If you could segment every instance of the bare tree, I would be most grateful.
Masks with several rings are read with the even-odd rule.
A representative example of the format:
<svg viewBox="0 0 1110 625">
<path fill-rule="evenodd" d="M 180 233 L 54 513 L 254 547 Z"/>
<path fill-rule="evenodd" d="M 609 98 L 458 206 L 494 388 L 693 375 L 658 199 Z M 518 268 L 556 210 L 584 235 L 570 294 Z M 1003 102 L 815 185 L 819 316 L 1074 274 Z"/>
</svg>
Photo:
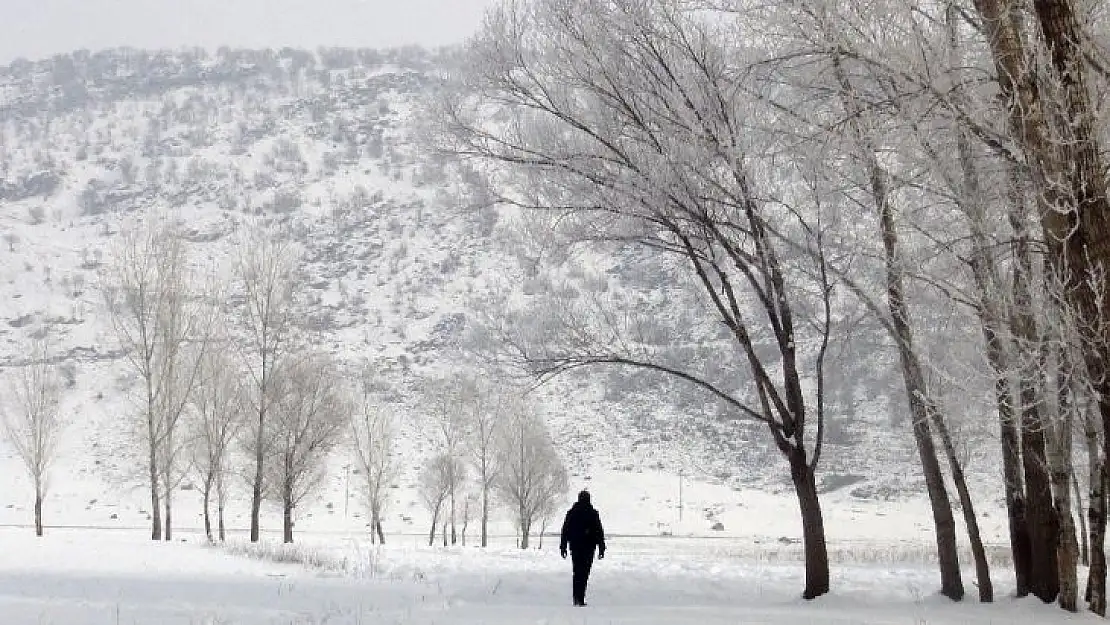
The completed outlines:
<svg viewBox="0 0 1110 625">
<path fill-rule="evenodd" d="M 352 407 L 341 385 L 338 369 L 329 358 L 312 354 L 289 361 L 276 372 L 274 401 L 271 405 L 271 443 L 267 482 L 271 485 L 263 491 L 281 503 L 283 514 L 283 542 L 293 543 L 294 511 L 305 498 L 316 492 L 326 476 L 326 459 L 339 443 L 351 419 Z"/>
<path fill-rule="evenodd" d="M 788 461 L 801 512 L 806 558 L 805 598 L 813 598 L 829 592 L 828 555 L 815 474 L 824 441 L 824 361 L 832 319 L 832 281 L 824 261 L 825 227 L 822 204 L 796 189 L 813 176 L 814 159 L 765 149 L 780 142 L 759 133 L 782 114 L 751 95 L 760 86 L 746 82 L 764 72 L 751 49 L 706 27 L 703 16 L 686 12 L 674 2 L 535 1 L 509 4 L 490 15 L 459 78 L 461 96 L 446 98 L 441 113 L 447 124 L 443 148 L 496 168 L 503 200 L 552 225 L 550 238 L 563 254 L 609 253 L 622 248 L 636 251 L 665 267 L 685 301 L 671 300 L 649 319 L 639 318 L 635 303 L 597 297 L 596 316 L 557 293 L 527 312 L 500 311 L 488 330 L 507 345 L 512 358 L 542 379 L 587 366 L 610 365 L 662 375 L 693 385 L 727 406 L 734 416 L 765 424 L 775 445 Z M 667 327 L 668 332 L 641 331 L 679 314 L 694 327 Z M 756 336 L 771 336 L 768 351 L 757 346 Z M 736 388 L 736 379 L 751 380 L 748 388 Z M 813 252 L 799 258 L 797 247 Z"/>
<path fill-rule="evenodd" d="M 549 514 L 555 504 L 568 488 L 568 475 L 556 451 L 546 426 L 538 414 L 519 402 L 509 414 L 498 442 L 498 451 L 502 469 L 496 481 L 496 492 L 512 514 L 520 534 L 520 549 L 527 549 L 534 524 Z"/>
<path fill-rule="evenodd" d="M 561 499 L 553 496 L 541 510 L 539 516 L 541 522 L 540 529 L 538 533 L 538 541 L 537 548 L 543 550 L 543 539 L 546 534 L 549 523 L 553 516 L 555 516 L 558 510 L 558 505 Z"/>
<path fill-rule="evenodd" d="M 282 367 L 292 348 L 294 325 L 294 295 L 297 287 L 298 253 L 290 240 L 276 231 L 257 228 L 248 232 L 239 246 L 240 254 L 235 267 L 237 282 L 243 300 L 240 310 L 240 322 L 245 335 L 243 351 L 248 376 L 251 419 L 250 432 L 252 439 L 247 446 L 254 462 L 251 490 L 250 541 L 259 541 L 261 504 L 264 495 L 265 461 L 268 453 L 267 444 L 271 437 L 267 432 L 270 409 L 274 399 L 275 372 Z"/>
<path fill-rule="evenodd" d="M 202 380 L 191 399 L 191 432 L 192 464 L 202 484 L 203 509 L 205 533 L 209 541 L 214 540 L 210 511 L 213 494 L 216 499 L 218 540 L 222 542 L 226 539 L 226 532 L 224 515 L 230 466 L 230 452 L 244 421 L 242 389 L 237 370 L 224 351 L 212 350 L 205 356 L 202 367 Z"/>
<path fill-rule="evenodd" d="M 427 460 L 421 472 L 419 480 L 419 492 L 423 503 L 432 516 L 428 545 L 432 546 L 435 540 L 437 527 L 442 513 L 443 505 L 447 500 L 453 487 L 456 475 L 464 469 L 460 460 L 452 457 L 445 453 L 440 453 Z"/>
<path fill-rule="evenodd" d="M 397 432 L 394 416 L 388 408 L 374 401 L 369 392 L 364 392 L 360 408 L 352 412 L 350 427 L 351 432 L 350 443 L 364 480 L 365 495 L 370 515 L 371 543 L 376 536 L 380 545 L 385 543 L 382 519 L 387 506 L 389 489 L 400 473 L 400 465 L 396 447 Z"/>
<path fill-rule="evenodd" d="M 465 403 L 472 394 L 464 380 L 460 378 L 434 381 L 428 385 L 430 395 L 428 402 L 431 412 L 431 417 L 427 425 L 427 433 L 436 449 L 456 461 L 446 466 L 452 470 L 447 476 L 450 488 L 446 499 L 448 519 L 444 523 L 450 527 L 450 544 L 456 544 L 458 539 L 457 520 L 457 506 L 461 488 L 465 482 L 467 476 L 466 466 L 463 462 L 466 456 L 470 425 L 468 408 Z"/>
<path fill-rule="evenodd" d="M 488 522 L 490 514 L 491 493 L 499 471 L 498 458 L 496 446 L 504 410 L 507 404 L 507 393 L 494 388 L 489 381 L 472 375 L 460 375 L 448 381 L 447 394 L 464 421 L 465 447 L 477 481 L 481 507 L 478 520 L 480 525 L 480 545 L 485 548 L 488 544 Z"/>
<path fill-rule="evenodd" d="M 1105 135 L 1099 135 L 1089 86 L 1090 58 L 1085 49 L 1092 38 L 1078 17 L 1077 3 L 1070 0 L 1037 0 L 1031 8 L 1014 0 L 973 0 L 994 67 L 1009 136 L 1019 146 L 1024 181 L 1028 180 L 1044 235 L 1048 271 L 1065 284 L 1063 299 L 1074 312 L 1082 338 L 1082 349 L 1104 425 L 1110 422 L 1110 326 L 1105 295 L 1105 272 L 1110 260 L 1110 241 L 1104 235 L 1110 228 L 1110 203 L 1104 171 Z M 1041 566 L 1031 565 L 1037 575 L 1031 582 L 1031 591 L 1046 602 L 1056 598 L 1059 588 L 1055 563 L 1056 518 L 1042 501 L 1050 498 L 1048 479 L 1033 469 L 1038 483 L 1026 487 L 1037 496 L 1037 513 L 1030 521 L 1034 560 L 1041 554 Z M 1091 570 L 1091 609 L 1102 616 L 1106 614 L 1105 560 L 1093 559 Z M 1043 438 L 1035 433 L 1028 448 L 1038 460 L 1044 457 Z M 1030 36 L 1028 24 L 1033 23 L 1040 36 Z M 1100 553 L 1104 545 L 1091 545 L 1092 553 Z M 1035 62 L 1036 58 L 1047 58 L 1049 62 Z"/>
<path fill-rule="evenodd" d="M 50 469 L 57 456 L 58 439 L 65 425 L 59 410 L 61 390 L 61 381 L 56 364 L 52 362 L 45 332 L 43 337 L 36 340 L 29 351 L 27 363 L 21 366 L 13 373 L 14 379 L 10 380 L 10 394 L 16 405 L 0 413 L 6 437 L 25 467 L 34 487 L 34 519 L 36 535 L 41 537 L 43 533 L 43 503 L 50 485 Z"/>
<path fill-rule="evenodd" d="M 181 437 L 177 427 L 189 397 L 199 378 L 200 366 L 213 316 L 193 291 L 195 285 L 184 244 L 172 224 L 157 218 L 122 233 L 116 253 L 102 275 L 102 290 L 116 337 L 127 354 L 127 361 L 143 383 L 139 402 L 152 507 L 152 539 L 159 541 L 163 536 L 161 503 L 180 475 Z M 165 521 L 168 530 L 171 521 L 167 507 Z"/>
</svg>

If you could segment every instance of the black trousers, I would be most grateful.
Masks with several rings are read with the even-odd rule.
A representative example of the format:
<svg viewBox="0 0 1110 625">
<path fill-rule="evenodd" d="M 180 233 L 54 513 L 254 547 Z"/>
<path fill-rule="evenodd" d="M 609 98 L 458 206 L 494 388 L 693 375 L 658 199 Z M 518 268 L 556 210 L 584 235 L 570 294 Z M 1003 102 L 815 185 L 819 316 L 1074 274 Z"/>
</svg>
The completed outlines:
<svg viewBox="0 0 1110 625">
<path fill-rule="evenodd" d="M 573 599 L 575 605 L 584 604 L 588 578 L 593 564 L 595 551 L 594 548 L 587 549 L 572 550 L 571 555 L 573 570 Z"/>
</svg>

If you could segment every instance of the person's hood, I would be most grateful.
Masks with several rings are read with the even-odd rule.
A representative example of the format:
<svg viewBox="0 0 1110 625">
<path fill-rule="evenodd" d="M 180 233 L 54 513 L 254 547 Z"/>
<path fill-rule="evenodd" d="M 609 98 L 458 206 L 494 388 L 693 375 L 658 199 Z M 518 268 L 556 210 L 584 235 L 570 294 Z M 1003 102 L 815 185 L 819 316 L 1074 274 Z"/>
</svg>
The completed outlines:
<svg viewBox="0 0 1110 625">
<path fill-rule="evenodd" d="M 593 510 L 594 508 L 590 502 L 576 501 L 572 506 L 571 510 Z"/>
</svg>

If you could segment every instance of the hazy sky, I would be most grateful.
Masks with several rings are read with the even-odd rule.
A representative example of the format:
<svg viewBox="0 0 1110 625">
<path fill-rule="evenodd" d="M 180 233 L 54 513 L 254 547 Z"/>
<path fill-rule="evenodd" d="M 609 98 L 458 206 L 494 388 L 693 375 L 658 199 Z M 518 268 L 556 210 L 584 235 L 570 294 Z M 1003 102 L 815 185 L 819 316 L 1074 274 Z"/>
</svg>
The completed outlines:
<svg viewBox="0 0 1110 625">
<path fill-rule="evenodd" d="M 224 44 L 243 47 L 277 47 L 285 45 L 314 48 L 319 45 L 383 47 L 413 43 L 433 45 L 462 41 L 479 26 L 483 10 L 497 0 L 0 0 L 0 64 L 21 56 L 33 59 L 83 48 L 91 50 L 120 46 L 158 48 L 194 45 L 214 48 Z"/>
</svg>

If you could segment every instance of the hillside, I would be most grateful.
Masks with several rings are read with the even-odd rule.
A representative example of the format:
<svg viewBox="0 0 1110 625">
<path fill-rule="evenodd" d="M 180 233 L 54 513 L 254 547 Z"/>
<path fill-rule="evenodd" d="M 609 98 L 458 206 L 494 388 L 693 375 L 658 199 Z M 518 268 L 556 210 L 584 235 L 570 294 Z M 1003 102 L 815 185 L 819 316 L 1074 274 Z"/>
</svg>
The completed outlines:
<svg viewBox="0 0 1110 625">
<path fill-rule="evenodd" d="M 19 364 L 27 336 L 44 322 L 54 327 L 69 378 L 63 408 L 72 418 L 49 506 L 65 513 L 47 522 L 134 525 L 146 523 L 143 487 L 130 441 L 130 384 L 97 291 L 97 274 L 121 228 L 141 214 L 156 211 L 172 214 L 188 227 L 191 249 L 198 257 L 222 262 L 231 256 L 236 234 L 253 221 L 282 222 L 304 248 L 309 278 L 300 294 L 302 327 L 346 363 L 369 357 L 403 408 L 405 457 L 412 459 L 391 508 L 391 527 L 422 532 L 424 515 L 411 488 L 419 460 L 427 451 L 419 395 L 424 381 L 456 366 L 453 353 L 495 284 L 519 279 L 523 259 L 479 178 L 463 164 L 448 162 L 420 149 L 422 99 L 437 83 L 436 72 L 451 62 L 451 52 L 413 49 L 373 50 L 167 52 L 117 50 L 0 67 L 0 302 L 0 364 Z M 705 534 L 717 519 L 753 532 L 791 536 L 799 530 L 752 522 L 752 509 L 791 505 L 781 461 L 762 427 L 738 422 L 698 392 L 650 377 L 603 369 L 568 376 L 538 390 L 545 416 L 574 477 L 573 488 L 592 483 L 627 515 L 627 532 L 685 531 Z M 838 506 L 833 518 L 891 514 L 913 535 L 922 528 L 910 518 L 924 508 L 915 497 L 917 474 L 897 369 L 876 330 L 863 322 L 839 343 L 830 384 L 830 439 L 821 479 Z M 303 511 L 303 526 L 320 529 L 357 529 L 361 510 L 342 452 L 333 459 L 328 491 Z M 971 471 L 981 483 L 996 476 L 989 428 L 970 429 L 982 399 L 955 397 L 957 426 L 964 425 Z M 25 480 L 10 450 L 0 445 L 0 523 L 27 522 Z M 625 256 L 609 259 L 615 282 L 630 288 L 667 288 L 659 274 L 644 278 L 641 258 Z M 196 497 L 187 489 L 181 496 L 185 525 L 195 525 Z M 678 475 L 687 482 L 682 523 L 675 518 Z M 832 535 L 871 537 L 875 530 L 845 524 Z"/>
</svg>

